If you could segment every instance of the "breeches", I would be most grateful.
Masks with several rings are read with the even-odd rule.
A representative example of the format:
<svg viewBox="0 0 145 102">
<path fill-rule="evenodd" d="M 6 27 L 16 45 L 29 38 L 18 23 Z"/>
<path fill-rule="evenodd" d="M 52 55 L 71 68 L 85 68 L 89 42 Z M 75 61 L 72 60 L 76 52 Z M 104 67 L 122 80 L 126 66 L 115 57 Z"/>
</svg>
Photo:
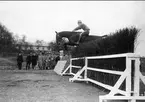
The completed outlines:
<svg viewBox="0 0 145 102">
<path fill-rule="evenodd" d="M 80 37 L 80 34 L 76 35 L 73 35 L 69 38 L 70 42 L 75 43 L 73 42 L 77 42 Z M 83 38 L 89 36 L 89 30 L 87 30 L 81 33 L 81 38 Z"/>
<path fill-rule="evenodd" d="M 81 36 L 88 36 L 89 34 L 89 30 L 87 30 L 83 32 L 82 31 Z"/>
</svg>

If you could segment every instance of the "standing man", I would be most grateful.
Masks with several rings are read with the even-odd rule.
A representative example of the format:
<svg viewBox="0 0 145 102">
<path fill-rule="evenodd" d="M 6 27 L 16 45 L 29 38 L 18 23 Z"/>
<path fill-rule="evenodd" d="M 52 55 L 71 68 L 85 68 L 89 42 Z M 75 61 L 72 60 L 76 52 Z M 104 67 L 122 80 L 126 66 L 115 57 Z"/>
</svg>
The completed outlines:
<svg viewBox="0 0 145 102">
<path fill-rule="evenodd" d="M 29 70 L 30 69 L 30 65 L 32 60 L 32 56 L 30 52 L 26 58 L 26 70 Z"/>
<path fill-rule="evenodd" d="M 81 20 L 78 20 L 78 27 L 77 27 L 72 31 L 75 31 L 81 29 L 84 31 L 81 33 L 80 32 L 79 39 L 76 44 L 78 45 L 82 37 L 84 37 L 89 36 L 90 28 L 86 25 L 84 23 L 83 24 Z"/>
<path fill-rule="evenodd" d="M 23 69 L 22 68 L 23 58 L 22 53 L 19 53 L 17 57 L 17 65 L 19 70 Z"/>
<path fill-rule="evenodd" d="M 39 70 L 42 70 L 42 66 L 43 60 L 42 62 L 43 57 L 42 59 L 43 55 L 43 53 L 41 51 L 39 54 L 38 60 L 38 64 Z"/>
<path fill-rule="evenodd" d="M 38 57 L 37 56 L 35 52 L 34 52 L 32 56 L 32 69 L 35 69 L 35 67 L 37 64 Z"/>
<path fill-rule="evenodd" d="M 55 59 L 56 65 L 57 63 L 60 59 L 60 56 L 58 54 L 57 57 Z"/>
<path fill-rule="evenodd" d="M 45 63 L 46 67 L 45 65 L 46 69 L 47 71 L 49 68 L 49 63 L 50 65 L 49 60 L 50 53 L 48 51 L 46 54 L 46 65 Z"/>
<path fill-rule="evenodd" d="M 42 57 L 42 69 L 45 70 L 46 68 L 46 61 L 47 59 L 46 52 L 45 52 Z"/>
</svg>

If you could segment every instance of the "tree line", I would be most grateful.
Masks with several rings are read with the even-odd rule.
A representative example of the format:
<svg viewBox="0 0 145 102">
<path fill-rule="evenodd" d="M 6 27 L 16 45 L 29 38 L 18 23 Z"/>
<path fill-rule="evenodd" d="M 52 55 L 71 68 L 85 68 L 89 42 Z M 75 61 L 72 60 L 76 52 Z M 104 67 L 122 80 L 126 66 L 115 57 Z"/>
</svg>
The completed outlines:
<svg viewBox="0 0 145 102">
<path fill-rule="evenodd" d="M 21 38 L 19 35 L 15 34 L 14 33 L 9 31 L 6 26 L 1 23 L 0 24 L 0 55 L 2 55 L 10 53 L 17 53 L 21 51 L 21 47 L 23 46 L 27 48 L 28 47 L 32 46 L 33 44 L 31 42 L 27 41 L 27 37 L 24 35 L 23 34 Z M 59 51 L 59 47 L 57 45 L 55 41 L 48 42 L 48 43 L 42 40 L 36 40 L 34 43 L 34 45 L 38 47 L 38 49 L 41 45 L 42 47 L 45 42 L 46 47 L 47 45 L 49 50 L 51 48 L 52 51 Z"/>
</svg>

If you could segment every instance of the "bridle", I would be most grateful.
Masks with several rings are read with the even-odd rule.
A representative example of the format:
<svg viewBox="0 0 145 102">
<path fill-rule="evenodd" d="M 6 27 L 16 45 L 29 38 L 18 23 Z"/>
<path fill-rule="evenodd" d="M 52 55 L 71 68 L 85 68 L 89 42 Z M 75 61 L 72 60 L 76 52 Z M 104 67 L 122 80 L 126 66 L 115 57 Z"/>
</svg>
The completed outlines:
<svg viewBox="0 0 145 102">
<path fill-rule="evenodd" d="M 61 45 L 62 38 L 61 37 L 59 34 L 59 33 L 56 32 L 56 36 L 58 41 L 57 42 L 58 45 Z"/>
</svg>

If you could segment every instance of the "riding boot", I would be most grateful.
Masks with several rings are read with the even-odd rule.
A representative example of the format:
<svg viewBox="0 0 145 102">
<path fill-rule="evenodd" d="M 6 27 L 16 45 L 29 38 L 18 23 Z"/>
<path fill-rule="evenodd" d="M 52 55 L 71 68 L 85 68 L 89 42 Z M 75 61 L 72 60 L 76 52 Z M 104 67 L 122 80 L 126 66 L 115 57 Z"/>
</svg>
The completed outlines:
<svg viewBox="0 0 145 102">
<path fill-rule="evenodd" d="M 79 45 L 80 39 L 81 41 L 82 34 L 82 32 L 79 36 L 79 38 L 77 42 L 76 41 L 76 45 Z"/>
</svg>

